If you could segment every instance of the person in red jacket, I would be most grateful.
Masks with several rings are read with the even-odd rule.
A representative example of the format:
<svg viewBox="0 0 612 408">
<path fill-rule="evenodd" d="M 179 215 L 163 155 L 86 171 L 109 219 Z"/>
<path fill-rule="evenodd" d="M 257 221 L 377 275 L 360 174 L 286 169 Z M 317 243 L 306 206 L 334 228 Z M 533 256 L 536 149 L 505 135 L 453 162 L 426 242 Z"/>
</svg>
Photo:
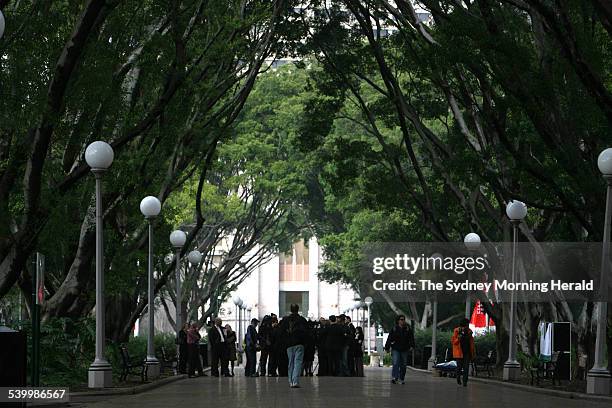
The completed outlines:
<svg viewBox="0 0 612 408">
<path fill-rule="evenodd" d="M 467 386 L 470 361 L 475 357 L 475 350 L 473 334 L 469 326 L 469 320 L 464 317 L 458 327 L 454 329 L 453 335 L 451 341 L 452 342 L 453 356 L 457 363 L 456 379 L 458 384 L 461 385 L 461 373 L 463 377 L 463 387 Z"/>
</svg>

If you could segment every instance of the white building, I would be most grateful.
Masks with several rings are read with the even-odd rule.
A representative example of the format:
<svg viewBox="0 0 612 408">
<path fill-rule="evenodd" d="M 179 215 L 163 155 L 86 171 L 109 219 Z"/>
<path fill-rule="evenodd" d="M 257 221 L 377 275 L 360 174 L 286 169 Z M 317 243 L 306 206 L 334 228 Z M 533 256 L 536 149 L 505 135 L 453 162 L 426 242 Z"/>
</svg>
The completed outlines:
<svg viewBox="0 0 612 408">
<path fill-rule="evenodd" d="M 299 241 L 294 244 L 292 254 L 276 254 L 271 260 L 257 268 L 249 277 L 244 280 L 236 290 L 222 305 L 220 311 L 220 316 L 224 321 L 229 323 L 236 322 L 236 307 L 232 301 L 233 296 L 237 295 L 251 308 L 250 317 L 257 317 L 260 321 L 263 316 L 274 313 L 281 317 L 288 314 L 290 305 L 296 302 L 300 307 L 300 313 L 305 317 L 316 319 L 322 316 L 327 317 L 333 314 L 337 315 L 354 306 L 356 293 L 347 285 L 320 281 L 317 275 L 323 259 L 321 249 L 318 244 L 316 238 L 311 238 L 306 245 L 303 241 Z"/>
</svg>

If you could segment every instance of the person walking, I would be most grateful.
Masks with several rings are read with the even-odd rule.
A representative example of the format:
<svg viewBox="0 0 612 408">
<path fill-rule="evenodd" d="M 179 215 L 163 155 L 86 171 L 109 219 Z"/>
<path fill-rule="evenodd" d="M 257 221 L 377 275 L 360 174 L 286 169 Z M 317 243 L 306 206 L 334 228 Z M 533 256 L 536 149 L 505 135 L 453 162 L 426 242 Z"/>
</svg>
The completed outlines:
<svg viewBox="0 0 612 408">
<path fill-rule="evenodd" d="M 191 326 L 187 332 L 187 345 L 188 349 L 189 361 L 188 377 L 190 378 L 194 377 L 197 370 L 199 377 L 204 375 L 199 353 L 199 341 L 201 337 L 198 326 L 194 322 Z"/>
<path fill-rule="evenodd" d="M 291 314 L 283 319 L 281 323 L 281 331 L 286 339 L 286 351 L 288 359 L 288 379 L 291 388 L 300 388 L 299 380 L 303 362 L 304 352 L 304 345 L 307 339 L 308 324 L 305 318 L 299 315 L 299 306 L 296 304 L 291 304 L 290 308 Z"/>
<path fill-rule="evenodd" d="M 226 358 L 230 365 L 229 375 L 233 377 L 234 375 L 234 370 L 235 362 L 237 359 L 237 348 L 236 350 L 237 336 L 235 332 L 234 332 L 229 324 L 225 324 L 226 344 Z"/>
<path fill-rule="evenodd" d="M 388 337 L 384 348 L 388 353 L 391 349 L 392 357 L 392 378 L 391 382 L 394 384 L 405 384 L 405 376 L 409 350 L 413 348 L 415 344 L 413 332 L 407 324 L 406 319 L 404 315 L 398 315 L 396 318 L 395 325 Z"/>
<path fill-rule="evenodd" d="M 259 323 L 259 319 L 253 318 L 250 325 L 248 326 L 245 338 L 245 352 L 247 361 L 245 368 L 245 376 L 250 377 L 258 377 L 257 368 L 257 358 L 258 338 L 258 334 L 256 328 Z"/>
<path fill-rule="evenodd" d="M 456 374 L 457 384 L 461 385 L 462 383 L 461 377 L 463 377 L 463 387 L 467 386 L 469 371 L 469 366 L 471 361 L 475 355 L 475 348 L 473 335 L 472 331 L 469 327 L 469 321 L 467 318 L 463 318 L 459 326 L 454 329 L 451 340 L 453 352 L 453 357 L 457 363 L 457 369 Z"/>
<path fill-rule="evenodd" d="M 228 377 L 230 376 L 228 370 L 226 357 L 227 353 L 226 348 L 226 334 L 222 325 L 222 320 L 218 317 L 214 319 L 214 324 L 209 331 L 208 336 L 211 349 L 211 375 L 215 377 L 219 377 L 219 364 L 221 367 L 221 375 Z"/>
</svg>

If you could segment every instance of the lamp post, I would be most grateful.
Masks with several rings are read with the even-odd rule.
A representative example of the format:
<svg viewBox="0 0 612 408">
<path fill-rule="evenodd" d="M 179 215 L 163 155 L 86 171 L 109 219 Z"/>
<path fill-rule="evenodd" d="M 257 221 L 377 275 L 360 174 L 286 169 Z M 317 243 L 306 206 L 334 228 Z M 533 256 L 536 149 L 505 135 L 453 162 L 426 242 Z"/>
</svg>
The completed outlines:
<svg viewBox="0 0 612 408">
<path fill-rule="evenodd" d="M 152 223 L 155 218 L 161 211 L 161 203 L 155 196 L 147 196 L 140 202 L 140 210 L 147 221 L 148 225 L 148 325 L 147 348 L 147 355 L 145 361 L 147 368 L 148 377 L 155 378 L 159 377 L 160 371 L 160 365 L 158 360 L 155 356 L 154 341 L 154 334 L 155 330 L 154 325 L 154 287 L 153 264 L 153 228 Z"/>
<path fill-rule="evenodd" d="M 189 254 L 187 254 L 187 259 L 191 265 L 192 267 L 197 268 L 197 267 L 202 261 L 202 253 L 196 249 L 192 250 L 194 251 L 189 252 Z M 197 320 L 198 316 L 198 314 L 197 307 L 196 305 L 195 317 Z M 191 298 L 195 299 L 195 295 L 193 293 Z"/>
<path fill-rule="evenodd" d="M 2 38 L 5 28 L 5 19 L 3 14 L 1 10 L 0 11 L 0 38 Z"/>
<path fill-rule="evenodd" d="M 464 238 L 464 243 L 467 249 L 472 252 L 477 250 L 481 244 L 481 240 L 479 235 L 473 232 L 467 234 Z M 469 291 L 468 291 L 466 296 L 465 315 L 466 318 L 469 319 L 471 318 L 471 297 Z M 470 271 L 468 271 L 468 281 L 471 281 Z"/>
<path fill-rule="evenodd" d="M 235 318 L 235 330 L 238 330 L 239 320 L 238 322 L 239 314 L 239 305 L 241 301 L 240 297 L 236 295 L 235 294 L 232 298 L 232 302 L 234 303 L 235 307 L 235 313 L 236 311 Z"/>
<path fill-rule="evenodd" d="M 511 290 L 510 318 L 509 327 L 509 351 L 508 360 L 504 363 L 503 372 L 503 380 L 514 380 L 518 378 L 520 374 L 520 364 L 516 358 L 515 320 L 515 292 Z M 512 265 L 511 274 L 511 283 L 514 284 L 516 275 L 516 253 L 518 238 L 518 226 L 527 214 L 527 207 L 522 201 L 512 200 L 506 205 L 506 213 L 513 227 Z"/>
<path fill-rule="evenodd" d="M 612 219 L 612 148 L 607 148 L 601 152 L 598 158 L 598 166 L 607 183 L 606 207 L 605 214 L 604 225 L 600 283 L 599 286 L 605 296 L 601 300 L 597 302 L 597 308 L 598 312 L 594 364 L 587 374 L 587 393 L 591 394 L 610 395 L 610 389 L 611 375 L 605 364 L 605 349 L 607 325 L 607 304 L 608 284 L 607 280 L 610 272 L 610 231 Z M 607 354 L 610 355 L 610 349 Z"/>
<path fill-rule="evenodd" d="M 95 177 L 96 213 L 96 309 L 96 329 L 95 358 L 88 371 L 88 388 L 103 388 L 112 386 L 112 368 L 105 356 L 105 314 L 104 291 L 104 262 L 103 239 L 103 219 L 101 181 L 103 173 L 110 167 L 114 158 L 114 152 L 110 145 L 102 141 L 95 141 L 86 148 L 85 159 Z M 0 38 L 4 28 L 4 20 L 0 12 Z"/>
<path fill-rule="evenodd" d="M 355 311 L 356 315 L 355 318 L 355 320 L 358 324 L 360 317 L 359 312 L 361 304 L 362 303 L 358 300 L 357 299 L 354 303 L 353 307 Z"/>
<path fill-rule="evenodd" d="M 241 298 L 237 295 L 234 295 L 232 299 L 233 302 L 236 308 L 236 325 L 235 329 L 238 330 L 237 349 L 237 350 L 240 354 L 241 351 L 240 347 L 241 341 L 241 327 L 240 314 L 241 306 L 243 302 Z"/>
<path fill-rule="evenodd" d="M 243 301 L 242 300 L 239 296 L 235 296 L 233 300 L 234 304 L 236 305 L 237 315 L 237 319 L 238 340 L 237 338 L 238 344 L 237 349 L 239 353 L 243 350 L 241 348 L 242 330 L 241 313 Z"/>
<path fill-rule="evenodd" d="M 239 340 L 240 341 L 240 345 L 242 345 L 243 339 L 246 333 L 246 310 L 247 306 L 244 300 L 241 306 L 241 331 L 240 329 L 241 336 Z M 242 350 L 242 346 L 241 348 L 241 352 Z"/>
<path fill-rule="evenodd" d="M 367 307 L 365 303 L 365 301 L 361 301 L 362 315 L 361 327 L 365 326 L 366 324 L 366 313 Z"/>
<path fill-rule="evenodd" d="M 431 353 L 430 357 L 428 361 L 427 369 L 433 371 L 436 362 L 437 356 L 437 317 L 438 311 L 437 292 L 434 292 L 433 296 L 432 319 L 432 336 Z M 435 259 L 443 259 L 442 255 L 438 253 L 434 253 L 431 257 Z"/>
<path fill-rule="evenodd" d="M 364 299 L 364 302 L 367 308 L 367 314 L 368 312 L 367 319 L 367 352 L 369 356 L 371 353 L 371 336 L 370 332 L 371 322 L 370 314 L 371 316 L 370 306 L 372 305 L 373 301 L 372 297 L 368 296 Z"/>
<path fill-rule="evenodd" d="M 199 265 L 201 261 L 203 256 L 201 252 L 197 250 L 192 250 L 188 255 L 188 260 L 192 267 L 195 268 Z M 197 321 L 198 317 L 197 307 L 196 305 L 195 318 Z M 195 299 L 195 295 L 192 290 L 192 299 Z M 193 310 L 190 312 L 193 313 Z"/>
<path fill-rule="evenodd" d="M 180 256 L 182 247 L 185 245 L 187 237 L 184 231 L 179 230 L 175 230 L 170 235 L 170 244 L 174 247 L 175 251 L 176 266 L 175 271 L 176 297 L 176 315 L 175 319 L 177 344 L 177 359 L 179 356 L 179 350 L 180 348 L 178 343 L 179 333 L 182 328 L 182 294 L 180 270 Z"/>
<path fill-rule="evenodd" d="M 248 324 L 250 324 L 251 318 L 252 307 L 249 305 L 247 308 L 248 316 L 248 320 L 247 318 Z"/>
</svg>

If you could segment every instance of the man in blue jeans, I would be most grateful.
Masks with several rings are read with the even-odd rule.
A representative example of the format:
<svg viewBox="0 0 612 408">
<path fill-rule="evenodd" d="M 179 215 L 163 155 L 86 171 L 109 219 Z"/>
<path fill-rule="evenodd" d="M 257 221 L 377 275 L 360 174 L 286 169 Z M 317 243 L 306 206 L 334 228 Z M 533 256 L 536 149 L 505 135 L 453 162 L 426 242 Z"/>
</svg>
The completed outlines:
<svg viewBox="0 0 612 408">
<path fill-rule="evenodd" d="M 398 315 L 396 318 L 395 326 L 390 333 L 384 348 L 388 352 L 390 349 L 392 353 L 392 378 L 391 382 L 394 384 L 405 384 L 405 376 L 409 350 L 415 346 L 413 331 L 407 326 L 405 315 Z"/>
<path fill-rule="evenodd" d="M 281 330 L 287 340 L 288 372 L 288 379 L 291 388 L 299 388 L 299 380 L 302 368 L 304 353 L 304 346 L 308 332 L 308 325 L 306 319 L 298 314 L 299 308 L 298 304 L 292 304 L 290 307 L 291 314 L 283 319 L 280 324 Z"/>
</svg>

